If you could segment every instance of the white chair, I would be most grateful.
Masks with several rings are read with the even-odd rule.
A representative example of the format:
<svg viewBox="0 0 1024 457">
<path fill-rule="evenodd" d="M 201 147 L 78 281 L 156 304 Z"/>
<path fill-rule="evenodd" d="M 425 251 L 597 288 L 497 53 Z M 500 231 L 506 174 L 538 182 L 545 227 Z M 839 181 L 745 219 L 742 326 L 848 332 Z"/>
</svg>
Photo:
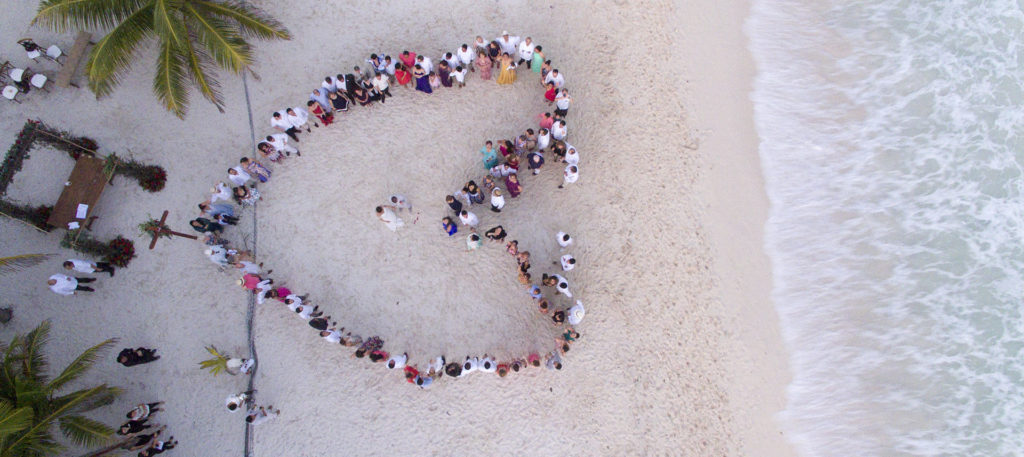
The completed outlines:
<svg viewBox="0 0 1024 457">
<path fill-rule="evenodd" d="M 45 75 L 37 73 L 32 76 L 30 80 L 31 85 L 35 87 L 43 90 L 48 92 L 50 91 L 44 87 L 48 83 L 48 79 Z"/>
<path fill-rule="evenodd" d="M 38 58 L 42 55 L 40 51 L 37 49 L 30 51 L 26 51 L 29 58 L 37 62 L 38 62 Z"/>
<path fill-rule="evenodd" d="M 2 94 L 4 98 L 16 102 L 20 104 L 22 102 L 16 99 L 19 92 L 18 88 L 12 85 L 8 85 L 2 90 Z"/>
<path fill-rule="evenodd" d="M 57 45 L 52 45 L 47 49 L 46 54 L 47 58 L 51 59 L 59 64 L 64 65 L 58 59 L 64 55 L 62 51 Z"/>
<path fill-rule="evenodd" d="M 11 69 L 9 74 L 13 81 L 17 82 L 21 82 L 23 77 L 25 73 L 25 69 L 18 68 Z"/>
</svg>

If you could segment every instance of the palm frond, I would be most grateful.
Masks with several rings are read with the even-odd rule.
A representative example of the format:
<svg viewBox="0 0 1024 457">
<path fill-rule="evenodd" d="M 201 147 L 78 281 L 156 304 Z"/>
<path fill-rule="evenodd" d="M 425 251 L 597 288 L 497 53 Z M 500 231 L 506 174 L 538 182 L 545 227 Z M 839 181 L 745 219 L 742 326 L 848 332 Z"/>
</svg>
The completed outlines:
<svg viewBox="0 0 1024 457">
<path fill-rule="evenodd" d="M 290 40 L 291 36 L 289 32 L 281 23 L 258 8 L 246 4 L 242 4 L 234 1 L 216 2 L 205 0 L 195 0 L 190 3 L 202 12 L 227 18 L 235 22 L 243 36 L 264 39 L 279 39 Z"/>
<path fill-rule="evenodd" d="M 52 398 L 51 403 L 54 408 L 59 408 L 69 403 L 80 399 L 81 396 L 89 390 L 88 397 L 76 403 L 69 413 L 74 414 L 79 414 L 93 410 L 113 403 L 122 393 L 121 388 L 104 385 L 99 386 L 100 390 L 90 389 L 85 389 L 77 391 L 58 397 Z"/>
<path fill-rule="evenodd" d="M 89 82 L 90 88 L 99 98 L 108 95 L 120 83 L 122 78 L 133 62 L 133 55 L 140 42 L 154 36 L 152 15 L 154 7 L 150 4 L 137 10 L 114 28 L 95 45 L 90 52 L 85 71 Z"/>
<path fill-rule="evenodd" d="M 36 265 L 53 255 L 51 254 L 22 254 L 24 255 L 19 255 L 0 258 L 0 274 L 4 274 L 16 272 Z"/>
<path fill-rule="evenodd" d="M 7 444 L 9 449 L 20 446 L 28 446 L 39 442 L 46 446 L 45 440 L 46 432 L 55 420 L 68 414 L 73 412 L 76 407 L 90 399 L 93 396 L 108 388 L 104 384 L 90 389 L 79 391 L 76 396 L 58 407 L 48 410 L 45 416 L 36 418 L 37 422 L 29 429 L 15 440 Z"/>
<path fill-rule="evenodd" d="M 41 0 L 36 14 L 32 21 L 33 26 L 38 23 L 58 32 L 64 32 L 74 29 L 80 30 L 87 29 L 107 29 L 115 26 L 147 3 L 147 0 Z"/>
<path fill-rule="evenodd" d="M 0 400 L 0 443 L 9 436 L 26 429 L 31 425 L 33 414 L 32 408 L 28 407 L 15 408 L 9 402 Z"/>
<path fill-rule="evenodd" d="M 198 88 L 200 93 L 209 101 L 214 104 L 222 114 L 224 111 L 224 102 L 220 90 L 219 82 L 213 77 L 208 75 L 214 71 L 212 60 L 208 53 L 204 49 L 193 46 L 193 36 L 190 31 L 190 38 L 185 41 L 185 49 L 182 56 L 185 59 L 192 83 Z"/>
<path fill-rule="evenodd" d="M 91 447 L 105 444 L 113 434 L 113 430 L 102 423 L 79 415 L 64 416 L 58 420 L 59 426 L 64 436 L 68 438 L 74 443 L 79 446 Z"/>
<path fill-rule="evenodd" d="M 47 389 L 51 392 L 55 392 L 68 383 L 73 381 L 90 369 L 106 350 L 116 343 L 118 339 L 109 339 L 84 351 L 73 361 L 56 377 L 47 385 Z"/>
<path fill-rule="evenodd" d="M 176 46 L 181 46 L 187 38 L 181 14 L 178 10 L 178 6 L 173 4 L 172 0 L 153 0 L 154 10 L 153 20 L 156 33 L 164 40 L 168 40 Z"/>
<path fill-rule="evenodd" d="M 214 16 L 205 15 L 196 10 L 191 3 L 186 3 L 183 8 L 187 20 L 190 24 L 190 29 L 194 30 L 198 41 L 210 54 L 219 66 L 236 74 L 240 73 L 252 63 L 252 50 L 246 41 L 225 21 Z"/>
<path fill-rule="evenodd" d="M 165 108 L 180 118 L 184 118 L 188 103 L 188 92 L 185 84 L 188 78 L 186 66 L 181 56 L 182 51 L 169 40 L 161 40 L 157 61 L 157 70 L 154 76 L 153 90 L 156 95 Z"/>
<path fill-rule="evenodd" d="M 21 342 L 21 375 L 27 378 L 40 383 L 45 383 L 48 366 L 48 361 L 42 350 L 49 340 L 50 323 L 48 319 L 43 322 L 24 337 Z"/>
</svg>

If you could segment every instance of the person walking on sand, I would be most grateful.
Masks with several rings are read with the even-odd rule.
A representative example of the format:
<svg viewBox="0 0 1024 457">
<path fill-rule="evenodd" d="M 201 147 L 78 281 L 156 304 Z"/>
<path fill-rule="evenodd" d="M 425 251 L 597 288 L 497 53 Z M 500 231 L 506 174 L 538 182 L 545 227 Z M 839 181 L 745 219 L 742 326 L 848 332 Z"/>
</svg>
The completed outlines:
<svg viewBox="0 0 1024 457">
<path fill-rule="evenodd" d="M 47 283 L 50 289 L 55 293 L 66 296 L 73 295 L 78 291 L 84 291 L 91 292 L 95 289 L 79 284 L 82 283 L 87 283 L 95 281 L 95 278 L 73 277 L 61 274 L 56 274 L 49 277 Z"/>
<path fill-rule="evenodd" d="M 404 221 L 397 216 L 390 208 L 386 208 L 378 205 L 375 209 L 377 216 L 382 222 L 384 222 L 389 229 L 394 232 L 399 228 L 404 227 Z"/>
<path fill-rule="evenodd" d="M 299 140 L 297 136 L 299 130 L 289 122 L 287 118 L 280 112 L 275 112 L 272 114 L 271 125 L 272 127 L 282 133 L 284 133 L 291 137 L 294 141 L 298 142 Z"/>
<path fill-rule="evenodd" d="M 467 243 L 467 252 L 471 251 L 475 251 L 477 249 L 482 246 L 482 241 L 477 233 L 472 233 L 468 235 L 466 243 Z"/>
<path fill-rule="evenodd" d="M 460 220 L 462 224 L 471 227 L 477 227 L 479 223 L 479 218 L 475 214 L 471 212 L 466 210 L 462 210 L 459 216 Z"/>
<path fill-rule="evenodd" d="M 560 230 L 556 235 L 556 239 L 562 251 L 573 243 L 573 238 L 568 234 Z"/>
<path fill-rule="evenodd" d="M 404 210 L 412 211 L 412 206 L 409 202 L 407 198 L 402 195 L 398 194 L 390 195 L 389 201 L 391 202 L 391 206 L 396 210 L 400 212 Z"/>
<path fill-rule="evenodd" d="M 254 426 L 268 421 L 275 418 L 280 415 L 280 409 L 274 409 L 272 405 L 266 407 L 260 406 L 257 408 L 252 408 L 247 412 L 246 421 Z"/>
<path fill-rule="evenodd" d="M 564 177 L 563 183 L 558 186 L 559 189 L 564 188 L 564 184 L 571 184 L 577 182 L 579 178 L 578 167 L 575 165 L 568 165 L 563 173 Z"/>
<path fill-rule="evenodd" d="M 245 405 L 255 391 L 251 390 L 232 395 L 226 398 L 225 402 L 225 406 L 230 412 L 234 412 L 239 411 L 241 407 Z"/>
<path fill-rule="evenodd" d="M 63 263 L 63 267 L 67 270 L 72 270 L 81 273 L 93 274 L 95 273 L 106 272 L 112 277 L 115 275 L 115 268 L 110 263 L 104 262 L 95 262 L 77 259 L 69 259 Z"/>
<path fill-rule="evenodd" d="M 491 205 L 491 211 L 497 213 L 501 212 L 501 211 L 505 205 L 505 200 L 500 188 L 494 188 L 491 193 L 491 197 L 490 201 Z"/>
<path fill-rule="evenodd" d="M 560 261 L 563 271 L 570 271 L 575 268 L 576 263 L 576 259 L 570 254 L 566 254 L 560 257 Z"/>
</svg>

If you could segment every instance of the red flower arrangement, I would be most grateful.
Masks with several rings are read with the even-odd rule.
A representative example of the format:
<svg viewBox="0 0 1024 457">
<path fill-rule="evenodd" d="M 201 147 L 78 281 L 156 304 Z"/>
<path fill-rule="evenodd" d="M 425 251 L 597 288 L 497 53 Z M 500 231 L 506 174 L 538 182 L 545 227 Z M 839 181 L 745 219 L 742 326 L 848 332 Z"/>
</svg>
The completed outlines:
<svg viewBox="0 0 1024 457">
<path fill-rule="evenodd" d="M 118 267 L 124 267 L 128 265 L 131 259 L 135 257 L 135 251 L 134 244 L 131 240 L 118 236 L 114 240 L 110 241 L 108 246 L 110 251 L 105 260 Z"/>
<path fill-rule="evenodd" d="M 140 185 L 147 191 L 152 192 L 157 192 L 163 189 L 166 183 L 167 177 L 166 171 L 161 166 L 147 166 L 139 178 Z"/>
</svg>

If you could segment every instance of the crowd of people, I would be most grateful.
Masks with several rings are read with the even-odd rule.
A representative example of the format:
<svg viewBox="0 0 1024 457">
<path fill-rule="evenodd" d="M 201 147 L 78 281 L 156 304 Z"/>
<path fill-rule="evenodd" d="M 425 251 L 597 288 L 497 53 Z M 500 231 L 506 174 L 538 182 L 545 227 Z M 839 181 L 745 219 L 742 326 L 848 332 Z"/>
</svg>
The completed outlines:
<svg viewBox="0 0 1024 457">
<path fill-rule="evenodd" d="M 566 118 L 572 102 L 562 73 L 546 58 L 542 48 L 527 37 L 524 41 L 505 32 L 490 42 L 478 36 L 472 45 L 464 43 L 453 52 L 443 53 L 435 67 L 431 57 L 404 50 L 396 56 L 373 52 L 362 67 L 354 66 L 351 72 L 326 76 L 310 94 L 304 106 L 287 107 L 270 114 L 271 133 L 258 143 L 254 157 L 244 157 L 227 171 L 227 182 L 216 182 L 209 198 L 198 205 L 200 215 L 190 223 L 201 234 L 208 260 L 240 277 L 236 284 L 255 296 L 257 304 L 278 303 L 306 322 L 327 343 L 354 348 L 352 357 L 378 362 L 392 370 L 401 370 L 408 382 L 425 389 L 445 375 L 461 378 L 475 371 L 498 374 L 503 377 L 531 366 L 561 370 L 563 357 L 580 335 L 575 329 L 586 313 L 579 299 L 570 307 L 555 305 L 556 295 L 572 298 L 566 273 L 576 267 L 576 259 L 566 252 L 553 265 L 562 267 L 561 273 L 543 274 L 540 281 L 533 281 L 529 251 L 520 250 L 516 240 L 506 241 L 508 235 L 500 224 L 480 234 L 476 231 L 481 218 L 473 213 L 474 205 L 484 205 L 497 218 L 506 204 L 505 196 L 516 200 L 525 190 L 518 173 L 523 161 L 534 176 L 539 174 L 547 161 L 566 164 L 560 188 L 579 180 L 579 152 L 567 142 L 568 130 Z M 538 116 L 536 130 L 531 126 L 508 140 L 489 141 L 481 151 L 485 171 L 481 187 L 473 180 L 446 198 L 446 203 L 455 213 L 442 219 L 442 227 L 450 237 L 462 227 L 467 233 L 468 250 L 480 249 L 485 238 L 503 247 L 516 261 L 515 272 L 539 311 L 550 316 L 552 323 L 562 328 L 553 349 L 543 355 L 538 351 L 500 359 L 491 355 L 467 356 L 464 360 L 449 361 L 443 355 L 428 359 L 423 370 L 411 361 L 407 352 L 393 353 L 384 350 L 384 341 L 378 336 L 363 337 L 341 327 L 306 295 L 295 292 L 281 282 L 275 281 L 249 251 L 233 245 L 224 236 L 225 229 L 240 222 L 236 206 L 252 206 L 264 196 L 257 187 L 269 182 L 274 167 L 302 154 L 296 146 L 301 136 L 335 123 L 353 107 L 384 103 L 392 96 L 392 84 L 429 94 L 442 87 L 464 87 L 470 73 L 478 74 L 481 81 L 490 80 L 494 68 L 498 68 L 497 84 L 512 84 L 523 74 L 533 74 L 545 97 L 556 109 Z M 394 232 L 405 225 L 399 214 L 412 211 L 412 204 L 404 195 L 392 195 L 374 209 L 379 219 Z M 281 412 L 271 407 L 255 407 L 251 391 L 229 396 L 225 403 L 230 411 L 247 409 L 247 422 L 258 423 L 274 418 Z M 563 251 L 571 248 L 572 237 L 559 231 L 555 240 Z M 544 289 L 549 286 L 554 293 L 546 299 Z"/>
</svg>

